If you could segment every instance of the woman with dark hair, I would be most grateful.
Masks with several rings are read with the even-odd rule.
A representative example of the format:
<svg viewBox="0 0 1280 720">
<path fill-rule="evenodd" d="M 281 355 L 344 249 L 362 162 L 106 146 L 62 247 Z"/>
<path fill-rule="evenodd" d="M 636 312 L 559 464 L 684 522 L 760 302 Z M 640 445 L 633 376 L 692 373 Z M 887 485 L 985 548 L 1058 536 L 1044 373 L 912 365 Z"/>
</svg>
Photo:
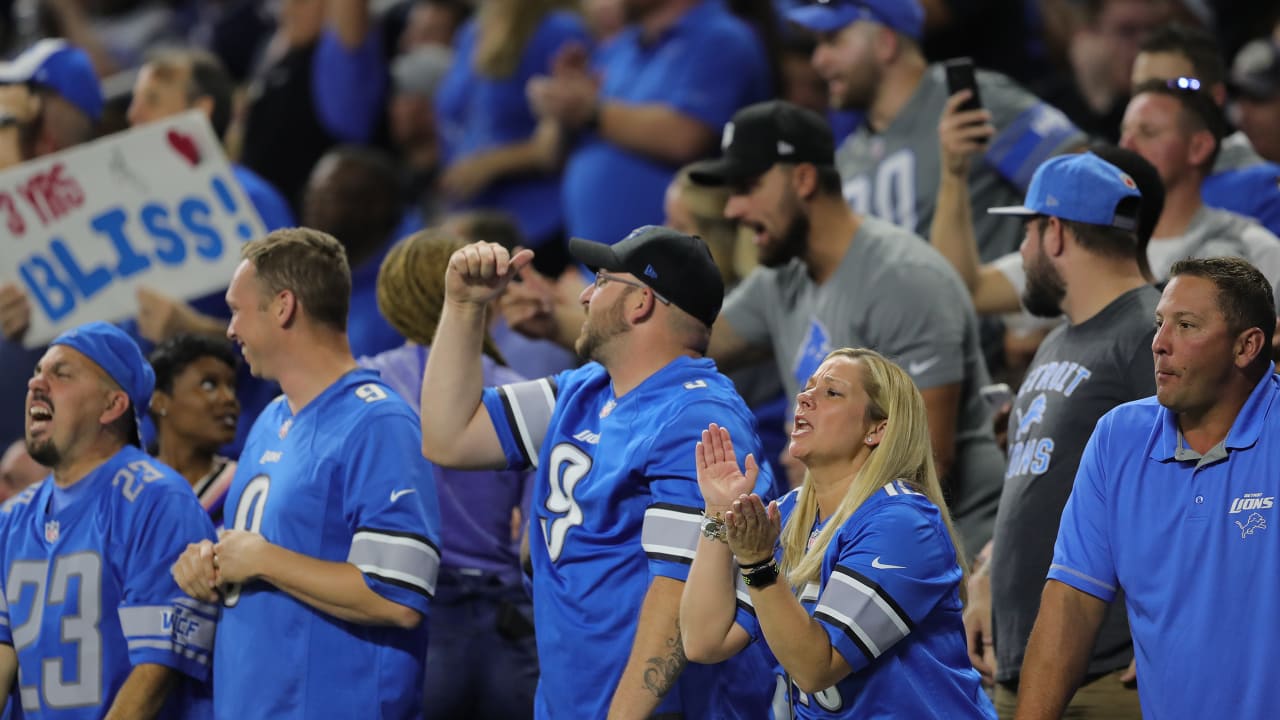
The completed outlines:
<svg viewBox="0 0 1280 720">
<path fill-rule="evenodd" d="M 228 342 L 205 336 L 177 335 L 158 345 L 148 358 L 156 375 L 155 390 L 151 399 L 151 414 L 157 430 L 155 456 L 187 479 L 216 526 L 221 528 L 223 503 L 236 467 L 235 461 L 218 455 L 218 449 L 234 440 L 241 408 L 236 397 L 236 354 Z"/>
</svg>

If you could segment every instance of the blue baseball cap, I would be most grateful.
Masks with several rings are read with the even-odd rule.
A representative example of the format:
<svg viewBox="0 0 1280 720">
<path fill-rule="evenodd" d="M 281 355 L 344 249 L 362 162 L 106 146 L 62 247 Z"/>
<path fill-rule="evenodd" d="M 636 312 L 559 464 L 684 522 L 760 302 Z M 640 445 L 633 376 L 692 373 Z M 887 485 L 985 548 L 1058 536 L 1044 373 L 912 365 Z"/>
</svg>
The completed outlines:
<svg viewBox="0 0 1280 720">
<path fill-rule="evenodd" d="M 155 384 L 154 372 L 134 340 L 119 328 L 107 322 L 92 322 L 64 332 L 52 341 L 50 345 L 64 345 L 80 352 L 96 364 L 123 389 L 129 398 L 137 421 L 141 421 L 149 405 Z"/>
<path fill-rule="evenodd" d="M 924 19 L 924 10 L 917 0 L 813 0 L 807 4 L 791 8 L 785 12 L 785 17 L 790 21 L 815 32 L 828 33 L 837 31 L 848 25 L 858 21 L 871 21 L 881 24 L 918 42 L 923 37 Z"/>
<path fill-rule="evenodd" d="M 95 122 L 101 118 L 104 102 L 101 86 L 88 54 L 83 50 L 60 39 L 45 39 L 36 43 L 10 62 L 0 63 L 0 84 L 25 83 L 53 90 Z"/>
<path fill-rule="evenodd" d="M 1034 173 L 1023 205 L 989 208 L 988 214 L 1029 216 L 1046 215 L 1072 221 L 1132 231 L 1137 229 L 1141 198 L 1136 182 L 1126 173 L 1093 153 L 1077 153 L 1057 156 L 1043 162 Z"/>
</svg>

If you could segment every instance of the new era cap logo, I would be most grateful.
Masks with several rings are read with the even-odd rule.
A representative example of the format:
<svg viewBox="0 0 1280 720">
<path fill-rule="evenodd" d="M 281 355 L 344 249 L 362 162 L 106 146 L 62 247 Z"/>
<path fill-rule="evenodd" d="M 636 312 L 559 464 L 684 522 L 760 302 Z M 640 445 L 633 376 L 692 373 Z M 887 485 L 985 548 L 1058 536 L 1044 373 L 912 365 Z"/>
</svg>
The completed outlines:
<svg viewBox="0 0 1280 720">
<path fill-rule="evenodd" d="M 777 143 L 777 153 L 782 156 L 785 156 L 794 154 L 795 150 L 794 146 L 784 141 L 779 140 Z"/>
<path fill-rule="evenodd" d="M 645 275 L 653 279 L 657 279 L 658 275 L 651 265 L 647 265 L 644 271 Z"/>
<path fill-rule="evenodd" d="M 1127 174 L 1122 172 L 1119 176 L 1123 184 L 1127 187 L 1131 189 L 1137 189 L 1136 182 Z"/>
<path fill-rule="evenodd" d="M 725 125 L 722 136 L 721 146 L 722 150 L 727 149 L 732 143 L 734 135 L 734 123 L 730 122 Z"/>
<path fill-rule="evenodd" d="M 1045 203 L 1047 207 L 1057 207 L 1059 204 L 1059 200 L 1055 196 L 1049 195 L 1046 199 Z"/>
</svg>

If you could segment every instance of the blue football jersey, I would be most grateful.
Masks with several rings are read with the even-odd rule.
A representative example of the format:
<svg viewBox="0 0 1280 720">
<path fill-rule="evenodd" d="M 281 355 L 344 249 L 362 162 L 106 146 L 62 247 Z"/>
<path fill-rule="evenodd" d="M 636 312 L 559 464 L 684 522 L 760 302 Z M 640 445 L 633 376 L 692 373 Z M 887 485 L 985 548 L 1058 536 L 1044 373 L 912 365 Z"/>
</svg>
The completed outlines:
<svg viewBox="0 0 1280 720">
<path fill-rule="evenodd" d="M 541 675 L 534 708 L 537 718 L 605 718 L 609 704 L 630 653 L 641 603 L 655 575 L 685 581 L 697 544 L 704 505 L 696 482 L 695 451 L 702 432 L 712 421 L 730 430 L 740 463 L 748 452 L 761 456 L 751 414 L 733 387 L 709 359 L 678 358 L 619 399 L 615 398 L 608 373 L 597 362 L 541 380 L 486 389 L 483 399 L 511 468 L 537 467 L 530 513 L 530 547 L 533 563 L 533 594 Z M 764 718 L 769 695 L 769 667 L 761 658 L 744 657 L 712 666 L 690 663 L 657 712 L 682 712 L 686 718 Z M 773 480 L 763 468 L 756 489 L 767 495 Z"/>
<path fill-rule="evenodd" d="M 172 579 L 169 569 L 188 544 L 214 538 L 213 526 L 184 478 L 135 447 L 128 445 L 78 482 L 76 502 L 49 513 L 54 488 L 52 476 L 7 501 L 0 512 L 0 642 L 14 646 L 19 662 L 17 684 L 24 718 L 76 720 L 102 717 L 136 664 L 154 663 L 174 668 L 193 680 L 181 683 L 165 708 L 167 718 L 198 715 L 187 692 L 208 679 L 219 609 L 187 598 Z"/>
<path fill-rule="evenodd" d="M 832 687 L 811 696 L 794 687 L 778 664 L 774 718 L 823 718 L 899 717 L 912 719 L 995 718 L 995 711 L 980 685 L 980 678 L 968 659 L 959 590 L 962 575 L 953 545 L 936 505 L 899 480 L 884 486 L 863 503 L 836 533 L 826 551 L 819 583 L 810 583 L 798 593 L 802 606 L 825 627 L 832 644 L 850 666 L 852 672 Z M 739 580 L 737 622 L 756 641 L 763 639 L 746 587 Z M 796 508 L 800 490 L 787 494 L 778 504 L 784 527 Z M 826 524 L 815 522 L 811 538 Z M 775 554 L 781 560 L 781 546 Z"/>
<path fill-rule="evenodd" d="M 218 718 L 407 718 L 421 711 L 428 608 L 439 564 L 439 514 L 431 468 L 422 455 L 420 425 L 410 407 L 371 371 L 353 369 L 294 414 L 283 396 L 270 404 L 258 418 L 247 440 L 225 503 L 225 520 L 229 528 L 259 532 L 270 542 L 311 557 L 358 566 L 370 588 L 387 599 L 423 613 L 423 620 L 414 630 L 353 624 L 321 612 L 267 583 L 257 580 L 227 590 L 214 665 L 214 711 Z"/>
</svg>

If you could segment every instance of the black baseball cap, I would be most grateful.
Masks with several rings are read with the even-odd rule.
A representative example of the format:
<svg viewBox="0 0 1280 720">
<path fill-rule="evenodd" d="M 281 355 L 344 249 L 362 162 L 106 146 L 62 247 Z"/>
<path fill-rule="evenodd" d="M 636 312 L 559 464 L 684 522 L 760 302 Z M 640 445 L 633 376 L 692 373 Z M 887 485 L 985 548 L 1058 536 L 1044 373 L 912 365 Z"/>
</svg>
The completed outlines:
<svg viewBox="0 0 1280 720">
<path fill-rule="evenodd" d="M 664 227 L 648 225 L 637 228 L 616 244 L 610 245 L 580 238 L 571 238 L 569 242 L 570 255 L 591 269 L 632 274 L 651 288 L 656 294 L 708 326 L 712 326 L 720 310 L 725 292 L 722 277 L 705 242 L 700 237 L 686 235 Z"/>
<path fill-rule="evenodd" d="M 1280 96 L 1280 45 L 1267 38 L 1252 41 L 1244 46 L 1235 56 L 1227 85 L 1237 94 L 1258 101 L 1266 101 Z"/>
<path fill-rule="evenodd" d="M 722 157 L 698 163 L 690 169 L 689 176 L 694 183 L 711 186 L 740 183 L 759 177 L 777 163 L 809 163 L 819 166 L 833 167 L 835 150 L 833 135 L 826 120 L 815 112 L 785 101 L 773 100 L 748 106 L 736 113 L 724 129 L 722 139 Z"/>
</svg>

